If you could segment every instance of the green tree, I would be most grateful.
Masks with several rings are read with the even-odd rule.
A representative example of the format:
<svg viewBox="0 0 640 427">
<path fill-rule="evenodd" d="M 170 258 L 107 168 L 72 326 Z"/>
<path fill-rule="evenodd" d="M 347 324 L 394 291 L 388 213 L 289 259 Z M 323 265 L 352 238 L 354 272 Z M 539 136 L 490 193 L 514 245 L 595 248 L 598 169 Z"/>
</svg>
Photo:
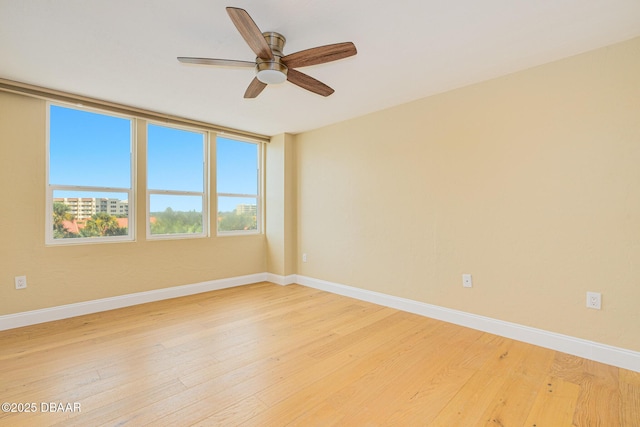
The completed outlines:
<svg viewBox="0 0 640 427">
<path fill-rule="evenodd" d="M 256 216 L 249 213 L 243 214 L 239 214 L 235 211 L 230 212 L 219 212 L 218 217 L 218 229 L 221 231 L 232 231 L 257 230 L 257 223 Z"/>
<path fill-rule="evenodd" d="M 105 212 L 101 212 L 96 214 L 95 214 L 87 221 L 85 226 L 81 231 L 82 236 L 85 237 L 111 236 L 126 235 L 128 231 L 127 227 L 120 227 L 116 218 L 113 216 Z"/>
<path fill-rule="evenodd" d="M 54 202 L 53 207 L 53 230 L 54 238 L 66 238 L 79 237 L 78 234 L 72 232 L 67 229 L 64 224 L 65 221 L 74 221 L 74 216 L 70 213 L 70 208 L 67 204 L 59 202 Z"/>
<path fill-rule="evenodd" d="M 202 213 L 195 211 L 175 211 L 168 207 L 162 212 L 152 212 L 151 216 L 156 219 L 150 224 L 151 234 L 188 234 L 201 233 L 203 229 L 202 222 Z"/>
</svg>

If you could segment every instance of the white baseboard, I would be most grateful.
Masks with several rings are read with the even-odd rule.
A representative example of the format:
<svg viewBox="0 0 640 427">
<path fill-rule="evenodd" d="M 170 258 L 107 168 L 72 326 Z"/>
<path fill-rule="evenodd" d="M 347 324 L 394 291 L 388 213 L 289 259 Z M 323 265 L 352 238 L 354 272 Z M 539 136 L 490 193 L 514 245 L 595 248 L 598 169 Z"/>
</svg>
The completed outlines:
<svg viewBox="0 0 640 427">
<path fill-rule="evenodd" d="M 640 352 L 633 351 L 530 327 L 429 304 L 412 300 L 326 281 L 304 276 L 297 275 L 295 280 L 298 284 L 405 311 L 463 326 L 566 353 L 618 367 L 640 372 Z"/>
<path fill-rule="evenodd" d="M 251 275 L 209 281 L 193 284 L 160 289 L 77 303 L 7 315 L 0 316 L 0 330 L 4 330 L 88 314 L 151 302 L 228 288 L 260 282 L 267 281 L 267 273 L 260 273 Z"/>
<path fill-rule="evenodd" d="M 266 278 L 265 280 L 276 284 L 284 286 L 296 283 L 296 274 L 292 275 L 284 276 L 278 275 L 271 273 L 264 273 L 266 274 Z"/>
</svg>

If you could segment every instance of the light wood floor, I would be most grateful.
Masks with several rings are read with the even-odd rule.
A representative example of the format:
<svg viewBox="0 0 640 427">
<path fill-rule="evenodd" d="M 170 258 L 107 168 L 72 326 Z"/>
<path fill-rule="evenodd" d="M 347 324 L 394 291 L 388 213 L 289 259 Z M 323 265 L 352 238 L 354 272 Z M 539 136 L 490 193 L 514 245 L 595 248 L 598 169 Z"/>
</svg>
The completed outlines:
<svg viewBox="0 0 640 427">
<path fill-rule="evenodd" d="M 297 285 L 283 286 L 262 283 L 0 332 L 0 402 L 36 403 L 36 413 L 0 413 L 0 425 L 19 426 L 67 425 L 72 426 L 178 426 L 201 425 L 261 426 L 537 426 L 640 426 L 640 374 L 480 332 Z M 42 412 L 41 402 L 80 404 L 81 412 Z"/>
</svg>

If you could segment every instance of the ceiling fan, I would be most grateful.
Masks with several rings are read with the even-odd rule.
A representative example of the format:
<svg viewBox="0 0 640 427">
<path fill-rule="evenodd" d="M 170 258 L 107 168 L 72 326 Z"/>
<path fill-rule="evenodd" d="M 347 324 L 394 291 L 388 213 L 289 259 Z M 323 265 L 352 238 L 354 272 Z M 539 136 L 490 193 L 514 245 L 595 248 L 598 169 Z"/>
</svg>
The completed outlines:
<svg viewBox="0 0 640 427">
<path fill-rule="evenodd" d="M 286 80 L 300 87 L 325 97 L 330 95 L 334 92 L 332 88 L 310 76 L 296 70 L 295 68 L 321 64 L 353 56 L 358 52 L 352 42 L 337 43 L 308 49 L 287 55 L 282 52 L 286 40 L 284 36 L 276 32 L 262 32 L 247 12 L 243 9 L 231 7 L 225 8 L 232 21 L 248 45 L 257 56 L 254 62 L 238 60 L 186 57 L 177 57 L 178 61 L 185 63 L 220 66 L 256 67 L 256 76 L 245 91 L 244 98 L 256 98 L 268 84 L 278 84 Z"/>
</svg>

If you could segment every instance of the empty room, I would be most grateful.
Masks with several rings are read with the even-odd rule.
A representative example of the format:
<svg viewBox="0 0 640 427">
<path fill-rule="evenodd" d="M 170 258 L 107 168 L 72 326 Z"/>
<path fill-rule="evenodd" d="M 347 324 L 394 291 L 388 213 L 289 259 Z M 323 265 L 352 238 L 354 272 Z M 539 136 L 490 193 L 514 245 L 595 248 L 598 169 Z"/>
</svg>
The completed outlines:
<svg viewBox="0 0 640 427">
<path fill-rule="evenodd" d="M 397 2 L 160 0 L 152 1 L 0 0 L 0 186 L 4 200 L 0 225 L 0 426 L 640 426 L 640 4 L 637 0 L 471 1 L 402 0 Z"/>
</svg>

